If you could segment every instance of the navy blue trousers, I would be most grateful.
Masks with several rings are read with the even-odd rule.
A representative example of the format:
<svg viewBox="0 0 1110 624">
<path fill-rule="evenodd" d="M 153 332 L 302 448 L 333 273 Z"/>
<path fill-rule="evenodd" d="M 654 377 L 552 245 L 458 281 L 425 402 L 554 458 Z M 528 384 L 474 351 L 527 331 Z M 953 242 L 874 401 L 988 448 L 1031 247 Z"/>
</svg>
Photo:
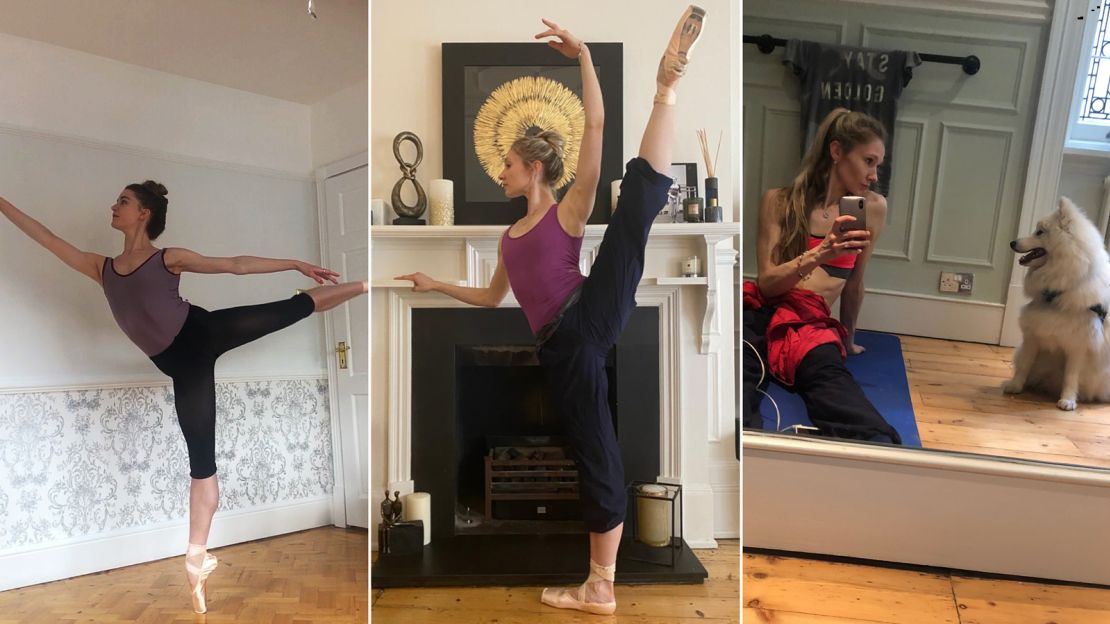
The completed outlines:
<svg viewBox="0 0 1110 624">
<path fill-rule="evenodd" d="M 796 367 L 794 387 L 782 386 L 803 399 L 810 420 L 823 436 L 901 444 L 900 435 L 882 416 L 867 397 L 846 366 L 836 345 L 826 344 L 811 349 Z M 761 401 L 771 379 L 770 371 L 766 367 L 768 349 L 766 331 L 775 309 L 767 307 L 759 309 L 744 309 L 744 339 L 758 350 L 758 355 L 745 344 L 743 352 L 743 371 L 744 427 L 762 430 Z"/>
<path fill-rule="evenodd" d="M 635 157 L 627 165 L 617 206 L 603 237 L 596 260 L 582 285 L 579 300 L 566 310 L 555 331 L 540 348 L 539 359 L 557 396 L 562 420 L 579 473 L 579 487 L 585 525 L 590 532 L 607 532 L 624 521 L 627 503 L 623 465 L 609 406 L 605 356 L 616 342 L 635 307 L 635 293 L 643 271 L 645 247 L 654 218 L 667 202 L 667 193 L 673 182 L 669 177 L 655 172 L 645 160 Z"/>
<path fill-rule="evenodd" d="M 169 347 L 150 359 L 162 372 L 172 378 L 177 416 L 188 450 L 191 477 L 195 479 L 208 478 L 216 473 L 215 450 L 216 399 L 214 375 L 215 362 L 223 353 L 286 327 L 312 314 L 316 305 L 309 294 L 300 293 L 289 299 L 269 303 L 210 311 L 191 305 L 185 323 Z"/>
</svg>

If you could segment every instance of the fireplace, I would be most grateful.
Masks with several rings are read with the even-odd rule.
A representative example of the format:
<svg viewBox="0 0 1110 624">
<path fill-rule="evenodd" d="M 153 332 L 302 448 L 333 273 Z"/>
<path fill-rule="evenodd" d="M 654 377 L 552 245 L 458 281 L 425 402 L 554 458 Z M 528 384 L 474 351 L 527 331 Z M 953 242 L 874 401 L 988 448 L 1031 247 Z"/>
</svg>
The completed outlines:
<svg viewBox="0 0 1110 624">
<path fill-rule="evenodd" d="M 561 420 L 552 390 L 546 383 L 533 345 L 456 345 L 455 362 L 456 387 L 455 418 L 457 437 L 457 483 L 455 513 L 455 534 L 483 534 L 581 532 L 576 467 L 562 432 Z M 613 360 L 609 357 L 610 383 L 614 383 Z M 615 401 L 610 397 L 610 409 L 615 408 Z"/>
<path fill-rule="evenodd" d="M 469 347 L 505 351 L 519 369 L 509 381 L 489 381 L 503 389 L 507 385 L 526 387 L 515 399 L 498 392 L 509 407 L 487 406 L 479 409 L 544 410 L 542 370 L 529 364 L 532 335 L 511 293 L 497 309 L 475 309 L 436 292 L 414 292 L 410 282 L 393 278 L 416 270 L 460 286 L 486 287 L 498 263 L 498 247 L 504 226 L 373 226 L 372 235 L 371 425 L 372 457 L 369 491 L 432 491 L 432 540 L 420 555 L 379 558 L 372 570 L 372 582 L 379 587 L 447 585 L 557 585 L 581 582 L 589 544 L 586 536 L 550 504 L 542 515 L 535 500 L 518 510 L 500 500 L 490 514 L 506 523 L 531 523 L 475 530 L 478 519 L 486 517 L 484 461 L 490 450 L 517 444 L 506 438 L 550 436 L 553 446 L 560 446 L 553 413 L 515 417 L 540 427 L 482 431 L 474 451 L 460 450 L 459 393 L 478 388 L 482 381 L 461 381 L 457 367 Z M 660 480 L 682 484 L 684 550 L 675 569 L 618 558 L 618 583 L 700 583 L 707 575 L 690 548 L 715 548 L 714 538 L 739 536 L 739 481 L 734 450 L 735 386 L 733 307 L 736 301 L 732 269 L 736 261 L 736 224 L 656 224 L 651 230 L 633 323 L 612 355 L 615 418 L 628 480 Z M 606 227 L 589 225 L 583 240 L 581 269 L 589 271 Z M 705 276 L 678 277 L 678 266 L 692 254 L 701 258 Z M 645 313 L 650 344 L 632 336 Z M 647 382 L 626 378 L 628 370 L 649 370 Z"/>
<path fill-rule="evenodd" d="M 465 535 L 583 533 L 572 456 L 567 450 L 553 389 L 546 384 L 525 318 L 517 309 L 431 309 L 413 310 L 412 353 L 412 472 L 415 489 L 432 494 L 432 540 L 437 541 Z M 620 340 L 607 356 L 609 402 L 628 480 L 654 480 L 659 473 L 659 427 L 658 310 L 648 307 L 635 309 Z M 492 486 L 499 496 L 493 500 L 487 499 L 487 461 L 497 462 Z M 525 461 L 506 472 L 505 459 Z"/>
<path fill-rule="evenodd" d="M 576 463 L 565 440 L 556 436 L 527 436 L 516 438 L 495 438 L 488 444 L 483 463 L 484 485 L 481 492 L 485 512 L 477 526 L 473 523 L 469 508 L 461 523 L 456 518 L 456 532 L 530 533 L 535 532 L 580 532 L 579 475 Z M 460 507 L 463 501 L 462 484 L 465 480 L 460 470 Z"/>
</svg>

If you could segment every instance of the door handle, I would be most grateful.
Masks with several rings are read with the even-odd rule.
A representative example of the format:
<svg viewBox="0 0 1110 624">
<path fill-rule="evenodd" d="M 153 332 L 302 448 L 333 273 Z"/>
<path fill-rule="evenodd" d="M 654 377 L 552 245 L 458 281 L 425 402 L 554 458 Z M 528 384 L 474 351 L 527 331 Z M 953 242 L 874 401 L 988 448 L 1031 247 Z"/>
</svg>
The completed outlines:
<svg viewBox="0 0 1110 624">
<path fill-rule="evenodd" d="M 351 347 L 344 342 L 340 341 L 334 351 L 339 355 L 339 369 L 348 369 L 347 360 L 347 353 Z"/>
</svg>

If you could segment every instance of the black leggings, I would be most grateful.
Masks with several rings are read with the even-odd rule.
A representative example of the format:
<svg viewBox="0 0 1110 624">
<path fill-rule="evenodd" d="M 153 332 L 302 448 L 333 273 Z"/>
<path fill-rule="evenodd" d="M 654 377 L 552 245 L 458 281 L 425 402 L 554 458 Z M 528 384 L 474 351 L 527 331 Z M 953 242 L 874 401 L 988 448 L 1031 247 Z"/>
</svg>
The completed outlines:
<svg viewBox="0 0 1110 624">
<path fill-rule="evenodd" d="M 216 473 L 215 454 L 215 434 L 216 406 L 214 372 L 215 362 L 223 353 L 286 327 L 312 314 L 315 310 L 315 302 L 308 294 L 300 293 L 289 299 L 263 304 L 210 311 L 191 305 L 184 325 L 169 347 L 150 359 L 161 371 L 172 378 L 178 420 L 188 448 L 191 478 L 204 479 Z"/>
<path fill-rule="evenodd" d="M 836 344 L 826 344 L 811 349 L 796 367 L 794 386 L 784 388 L 799 395 L 805 403 L 807 415 L 822 435 L 835 437 L 901 444 L 900 435 L 882 416 L 869 400 L 846 366 Z M 744 423 L 745 428 L 762 429 L 762 419 L 759 409 L 763 394 L 770 382 L 771 376 L 768 367 L 766 331 L 775 308 L 745 309 L 744 314 L 744 339 L 758 351 L 758 359 L 752 349 L 744 344 L 743 353 L 744 374 L 743 379 Z"/>
</svg>

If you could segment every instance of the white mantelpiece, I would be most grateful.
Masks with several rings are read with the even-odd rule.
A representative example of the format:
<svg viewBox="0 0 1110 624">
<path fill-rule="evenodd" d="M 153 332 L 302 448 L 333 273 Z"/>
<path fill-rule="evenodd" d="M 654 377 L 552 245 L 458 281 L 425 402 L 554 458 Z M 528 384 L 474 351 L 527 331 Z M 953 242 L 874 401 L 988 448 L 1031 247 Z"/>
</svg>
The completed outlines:
<svg viewBox="0 0 1110 624">
<path fill-rule="evenodd" d="M 684 484 L 685 539 L 694 547 L 715 547 L 715 538 L 739 537 L 739 472 L 735 454 L 735 389 L 734 312 L 738 297 L 732 277 L 737 255 L 734 245 L 739 229 L 736 224 L 657 224 L 652 228 L 646 253 L 644 275 L 637 293 L 637 305 L 660 309 L 660 479 Z M 498 241 L 506 226 L 376 226 L 371 228 L 372 340 L 373 374 L 372 403 L 373 451 L 370 492 L 389 490 L 414 491 L 411 475 L 411 393 L 411 309 L 433 307 L 457 307 L 465 305 L 438 293 L 413 293 L 410 282 L 393 279 L 399 275 L 418 271 L 440 280 L 473 287 L 487 286 L 496 266 Z M 582 245 L 581 270 L 587 275 L 604 233 L 605 225 L 589 225 Z M 703 273 L 699 278 L 680 278 L 681 260 L 697 254 Z M 511 293 L 501 307 L 518 307 Z"/>
</svg>

